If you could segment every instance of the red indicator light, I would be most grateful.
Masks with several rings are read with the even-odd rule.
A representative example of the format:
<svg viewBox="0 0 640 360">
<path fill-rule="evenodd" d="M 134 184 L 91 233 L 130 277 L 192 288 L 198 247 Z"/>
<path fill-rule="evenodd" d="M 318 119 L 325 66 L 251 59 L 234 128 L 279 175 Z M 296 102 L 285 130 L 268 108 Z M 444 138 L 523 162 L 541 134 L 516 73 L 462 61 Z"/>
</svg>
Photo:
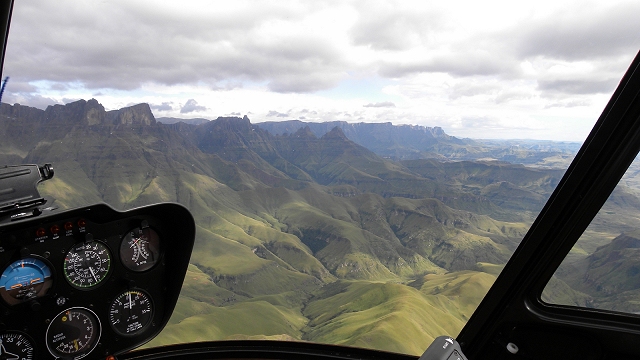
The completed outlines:
<svg viewBox="0 0 640 360">
<path fill-rule="evenodd" d="M 60 227 L 57 225 L 52 225 L 50 229 L 51 233 L 56 234 L 58 234 L 60 231 Z"/>
<path fill-rule="evenodd" d="M 42 237 L 46 235 L 46 230 L 43 228 L 41 228 L 36 231 L 36 236 L 38 237 Z"/>
<path fill-rule="evenodd" d="M 67 230 L 68 231 L 73 229 L 73 223 L 71 222 L 66 222 L 64 225 L 65 230 Z"/>
<path fill-rule="evenodd" d="M 79 221 L 78 219 L 78 226 L 81 227 L 85 227 L 86 225 L 86 221 L 84 219 L 80 219 Z"/>
</svg>

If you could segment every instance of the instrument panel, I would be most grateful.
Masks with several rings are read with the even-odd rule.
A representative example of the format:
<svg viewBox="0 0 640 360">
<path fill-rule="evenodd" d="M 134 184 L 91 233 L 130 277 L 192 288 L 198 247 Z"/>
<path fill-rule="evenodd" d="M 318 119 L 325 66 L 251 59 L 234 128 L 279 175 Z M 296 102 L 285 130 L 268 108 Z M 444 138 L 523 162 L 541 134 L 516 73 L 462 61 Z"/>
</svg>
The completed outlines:
<svg viewBox="0 0 640 360">
<path fill-rule="evenodd" d="M 105 358 L 111 355 L 117 355 L 142 345 L 158 334 L 167 322 L 176 304 L 195 239 L 195 222 L 187 209 L 177 204 L 165 203 L 119 212 L 104 204 L 100 204 L 10 223 L 0 227 L 0 358 L 19 359 L 78 359 Z"/>
</svg>

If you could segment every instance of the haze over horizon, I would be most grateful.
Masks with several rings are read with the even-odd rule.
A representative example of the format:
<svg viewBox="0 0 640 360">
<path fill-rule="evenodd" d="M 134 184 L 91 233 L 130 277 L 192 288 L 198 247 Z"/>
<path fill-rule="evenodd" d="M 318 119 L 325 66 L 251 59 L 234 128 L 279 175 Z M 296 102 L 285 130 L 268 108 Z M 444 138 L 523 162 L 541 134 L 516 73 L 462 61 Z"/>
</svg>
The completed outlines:
<svg viewBox="0 0 640 360">
<path fill-rule="evenodd" d="M 41 108 L 94 97 L 110 111 L 142 102 L 149 103 L 156 117 L 207 118 L 248 115 L 252 122 L 291 120 L 313 121 L 386 122 L 443 128 L 448 135 L 480 139 L 531 139 L 584 141 L 640 46 L 640 24 L 634 17 L 640 10 L 640 3 L 632 1 L 583 2 L 573 1 L 553 1 L 528 4 L 505 1 L 428 3 L 383 1 L 317 2 L 158 2 L 154 1 L 52 2 L 35 1 L 15 3 L 3 75 L 11 77 L 2 101 Z"/>
</svg>

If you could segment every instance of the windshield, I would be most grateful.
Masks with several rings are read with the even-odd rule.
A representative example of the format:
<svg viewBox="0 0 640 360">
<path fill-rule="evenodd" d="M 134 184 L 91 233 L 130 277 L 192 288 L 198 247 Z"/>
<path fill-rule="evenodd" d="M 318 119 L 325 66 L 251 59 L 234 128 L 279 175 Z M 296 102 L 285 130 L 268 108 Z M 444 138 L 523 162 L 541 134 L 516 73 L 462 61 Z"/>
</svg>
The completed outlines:
<svg viewBox="0 0 640 360">
<path fill-rule="evenodd" d="M 9 77 L 0 107 L 0 164 L 53 163 L 57 175 L 39 188 L 62 209 L 103 202 L 121 210 L 164 201 L 183 203 L 193 213 L 197 226 L 196 243 L 177 307 L 167 327 L 146 347 L 211 340 L 270 339 L 340 344 L 420 355 L 437 335 L 457 336 L 504 266 L 563 175 L 638 49 L 638 3 L 518 2 L 292 2 L 22 1 L 15 4 L 3 74 Z"/>
</svg>

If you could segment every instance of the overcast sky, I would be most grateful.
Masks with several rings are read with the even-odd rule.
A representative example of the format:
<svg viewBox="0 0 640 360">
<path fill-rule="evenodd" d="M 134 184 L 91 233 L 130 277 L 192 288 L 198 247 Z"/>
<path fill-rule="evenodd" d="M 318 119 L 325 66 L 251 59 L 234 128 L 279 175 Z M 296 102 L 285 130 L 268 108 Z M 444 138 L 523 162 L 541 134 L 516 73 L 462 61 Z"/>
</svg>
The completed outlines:
<svg viewBox="0 0 640 360">
<path fill-rule="evenodd" d="M 95 98 L 109 110 L 143 102 L 150 103 L 156 117 L 209 118 L 248 115 L 252 122 L 298 119 L 308 121 L 388 122 L 442 127 L 450 135 L 475 138 L 522 138 L 583 141 L 640 47 L 640 1 L 535 1 L 529 5 L 522 1 L 196 1 L 104 1 L 28 0 L 15 3 L 3 76 L 11 77 L 2 101 L 43 108 L 76 100 Z"/>
</svg>

